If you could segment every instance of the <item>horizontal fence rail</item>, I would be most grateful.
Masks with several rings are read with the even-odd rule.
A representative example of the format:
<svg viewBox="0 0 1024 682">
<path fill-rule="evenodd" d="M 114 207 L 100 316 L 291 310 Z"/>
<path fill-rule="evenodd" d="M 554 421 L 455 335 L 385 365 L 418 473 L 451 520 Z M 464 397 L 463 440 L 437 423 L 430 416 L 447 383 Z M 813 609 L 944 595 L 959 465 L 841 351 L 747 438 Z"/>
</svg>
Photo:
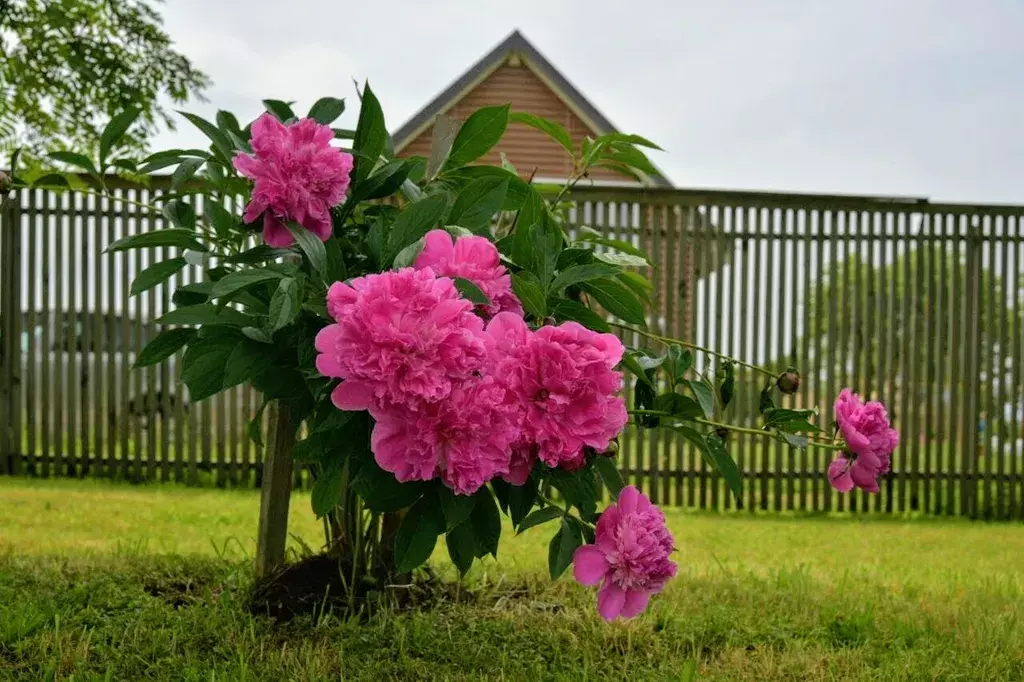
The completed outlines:
<svg viewBox="0 0 1024 682">
<path fill-rule="evenodd" d="M 644 248 L 655 265 L 646 274 L 654 284 L 649 328 L 777 371 L 793 365 L 804 379 L 787 406 L 821 406 L 820 425 L 827 428 L 835 395 L 845 386 L 887 404 L 903 439 L 879 495 L 835 494 L 825 477 L 830 455 L 744 434 L 730 434 L 728 444 L 744 475 L 743 497 L 737 500 L 691 445 L 669 430 L 626 431 L 620 439 L 619 456 L 624 475 L 659 503 L 693 508 L 951 514 L 975 517 L 1024 519 L 1024 251 L 1024 207 L 932 204 L 922 199 L 660 189 L 577 189 L 569 216 L 570 232 L 585 226 Z M 113 198 L 24 189 L 9 200 L 0 220 L 0 473 L 69 476 L 101 475 L 137 481 L 165 480 L 238 486 L 259 486 L 262 455 L 247 436 L 247 424 L 261 402 L 256 392 L 243 386 L 193 406 L 177 377 L 180 355 L 164 366 L 130 369 L 139 350 L 160 330 L 151 322 L 171 306 L 171 293 L 179 285 L 198 281 L 202 273 L 193 265 L 138 298 L 125 297 L 130 282 L 154 257 L 148 250 L 103 254 L 106 245 L 123 236 L 164 227 L 164 219 L 142 207 L 159 199 L 161 189 L 119 185 Z M 756 429 L 763 378 L 740 366 L 736 368 L 736 401 L 724 415 L 728 421 Z M 716 356 L 697 352 L 694 367 L 714 373 L 718 368 Z M 619 335 L 630 344 L 657 349 L 653 342 L 625 330 Z M 160 257 L 179 255 L 168 247 Z"/>
</svg>

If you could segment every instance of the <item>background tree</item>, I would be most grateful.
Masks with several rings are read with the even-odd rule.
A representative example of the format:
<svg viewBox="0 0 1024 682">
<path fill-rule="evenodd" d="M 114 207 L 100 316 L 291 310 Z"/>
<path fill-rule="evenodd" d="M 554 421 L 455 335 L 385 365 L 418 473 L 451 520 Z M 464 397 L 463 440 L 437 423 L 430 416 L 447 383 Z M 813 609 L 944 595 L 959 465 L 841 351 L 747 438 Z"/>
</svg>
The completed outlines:
<svg viewBox="0 0 1024 682">
<path fill-rule="evenodd" d="M 24 145 L 34 151 L 57 148 L 91 149 L 97 145 L 104 124 L 116 115 L 133 108 L 142 112 L 121 144 L 141 151 L 160 125 L 175 128 L 167 110 L 158 103 L 162 95 L 179 104 L 193 97 L 198 98 L 211 81 L 177 50 L 163 28 L 160 13 L 146 0 L 0 0 L 0 152 Z"/>
<path fill-rule="evenodd" d="M 969 379 L 965 353 L 970 346 L 964 320 L 971 319 L 972 293 L 968 283 L 973 273 L 978 279 L 977 300 L 980 308 L 978 381 L 981 393 L 978 410 L 986 410 L 989 392 L 994 394 L 997 413 L 989 419 L 1001 420 L 1005 404 L 1021 400 L 1020 387 L 1013 384 L 1013 377 L 1024 375 L 1024 360 L 1014 342 L 1014 334 L 1024 334 L 1024 277 L 1019 273 L 1003 273 L 994 265 L 1003 261 L 1001 252 L 990 261 L 980 258 L 971 265 L 965 254 L 940 243 L 907 250 L 889 263 L 877 265 L 865 254 L 852 254 L 829 273 L 818 297 L 812 289 L 805 304 L 811 305 L 810 359 L 798 358 L 805 368 L 812 357 L 845 358 L 848 365 L 839 367 L 840 374 L 858 364 L 859 375 L 872 384 L 859 387 L 876 391 L 898 409 L 900 391 L 913 385 L 919 397 L 936 393 L 927 387 L 958 382 L 955 390 L 966 391 Z M 949 401 L 952 397 L 935 395 L 935 399 Z M 804 345 L 802 338 L 794 347 L 799 351 Z M 879 384 L 883 377 L 891 377 L 885 386 Z"/>
</svg>

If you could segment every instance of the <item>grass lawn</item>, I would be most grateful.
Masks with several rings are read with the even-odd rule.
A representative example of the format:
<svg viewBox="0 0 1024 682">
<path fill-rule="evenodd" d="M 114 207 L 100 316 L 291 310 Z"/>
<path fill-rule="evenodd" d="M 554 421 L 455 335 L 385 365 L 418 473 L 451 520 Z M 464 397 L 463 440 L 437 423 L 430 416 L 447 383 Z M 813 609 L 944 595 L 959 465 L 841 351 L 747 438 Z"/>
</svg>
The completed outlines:
<svg viewBox="0 0 1024 682">
<path fill-rule="evenodd" d="M 258 504 L 257 492 L 132 486 L 95 482 L 0 480 L 0 680 L 76 679 L 271 680 L 683 679 L 688 662 L 697 661 L 699 680 L 1004 680 L 1024 678 L 1024 526 L 954 521 L 668 513 L 678 548 L 679 575 L 643 617 L 628 623 L 605 624 L 596 614 L 593 594 L 565 578 L 551 585 L 545 577 L 547 528 L 534 529 L 515 539 L 507 532 L 498 557 L 475 567 L 465 582 L 477 598 L 400 614 L 380 613 L 362 622 L 331 617 L 279 625 L 244 611 Z M 319 528 L 308 511 L 308 496 L 295 495 L 292 519 L 295 550 L 317 545 Z M 443 574 L 455 579 L 440 552 L 434 559 Z"/>
</svg>

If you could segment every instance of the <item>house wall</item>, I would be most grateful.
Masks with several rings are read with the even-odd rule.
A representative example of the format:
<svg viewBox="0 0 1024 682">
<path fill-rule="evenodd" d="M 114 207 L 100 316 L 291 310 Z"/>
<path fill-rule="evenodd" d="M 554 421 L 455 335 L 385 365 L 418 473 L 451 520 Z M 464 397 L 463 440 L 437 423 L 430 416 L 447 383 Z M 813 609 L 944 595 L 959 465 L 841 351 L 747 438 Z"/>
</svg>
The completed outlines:
<svg viewBox="0 0 1024 682">
<path fill-rule="evenodd" d="M 577 115 L 522 62 L 515 66 L 506 62 L 444 113 L 461 121 L 481 107 L 511 103 L 513 111 L 522 111 L 547 118 L 565 126 L 577 146 L 587 135 L 596 136 Z M 539 178 L 567 178 L 572 170 L 572 164 L 568 154 L 560 145 L 541 132 L 522 124 L 512 122 L 501 142 L 480 162 L 493 165 L 500 165 L 500 153 L 503 151 L 522 177 L 527 178 L 532 174 Z M 400 156 L 428 156 L 431 143 L 432 126 L 426 129 L 400 150 Z M 627 177 L 605 169 L 596 169 L 591 176 L 594 180 L 629 181 Z"/>
</svg>

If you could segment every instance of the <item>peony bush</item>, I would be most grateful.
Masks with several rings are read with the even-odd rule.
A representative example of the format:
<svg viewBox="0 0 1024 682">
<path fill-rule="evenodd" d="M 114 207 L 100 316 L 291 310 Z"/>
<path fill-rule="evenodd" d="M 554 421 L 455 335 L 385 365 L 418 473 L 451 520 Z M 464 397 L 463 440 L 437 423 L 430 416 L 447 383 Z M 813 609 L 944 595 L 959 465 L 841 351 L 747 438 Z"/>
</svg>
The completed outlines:
<svg viewBox="0 0 1024 682">
<path fill-rule="evenodd" d="M 597 608 L 604 619 L 636 617 L 675 574 L 674 542 L 663 513 L 633 486 L 624 486 L 616 467 L 616 439 L 627 425 L 675 430 L 693 444 L 739 497 L 743 478 L 725 446 L 725 411 L 733 399 L 733 360 L 720 355 L 714 373 L 693 366 L 692 345 L 646 332 L 646 305 L 652 284 L 635 270 L 649 261 L 631 242 L 606 238 L 582 226 L 568 227 L 565 197 L 593 168 L 605 166 L 631 176 L 654 171 L 643 150 L 656 145 L 637 135 L 609 134 L 575 145 L 561 125 L 503 107 L 487 107 L 472 114 L 434 161 L 394 158 L 379 103 L 366 85 L 355 131 L 330 127 L 345 109 L 343 100 L 324 97 L 302 118 L 285 102 L 267 100 L 267 112 L 245 127 L 226 111 L 213 122 L 184 113 L 210 140 L 209 149 L 167 150 L 138 161 L 117 154 L 117 141 L 137 114 L 128 112 L 108 125 L 95 158 L 62 151 L 53 158 L 86 170 L 92 183 L 81 190 L 101 193 L 110 167 L 142 178 L 173 167 L 169 191 L 157 206 L 172 226 L 114 242 L 108 251 L 173 246 L 181 254 L 150 266 L 131 284 L 134 295 L 156 286 L 191 262 L 205 265 L 206 281 L 179 287 L 172 297 L 176 307 L 157 321 L 168 326 L 141 352 L 137 365 L 155 365 L 184 348 L 180 377 L 196 402 L 248 381 L 266 397 L 249 432 L 259 442 L 261 413 L 269 401 L 289 412 L 300 439 L 293 454 L 313 475 L 312 511 L 325 522 L 325 548 L 352 574 L 352 589 L 402 576 L 424 565 L 442 536 L 453 564 L 464 574 L 476 559 L 497 554 L 503 513 L 517 532 L 550 524 L 549 574 L 555 580 L 571 565 L 577 582 L 598 588 Z M 827 473 L 835 489 L 876 491 L 899 441 L 883 407 L 843 391 L 835 405 L 835 428 L 828 434 L 813 423 L 816 411 L 776 408 L 776 393 L 795 393 L 800 375 L 754 368 L 766 375 L 758 434 L 800 447 L 824 447 L 838 452 Z M 476 163 L 499 141 L 511 119 L 553 136 L 572 155 L 573 173 L 563 188 L 526 183 L 508 163 L 495 167 Z M 660 352 L 625 346 L 612 329 L 652 338 Z M 35 184 L 66 185 L 61 175 L 47 175 Z M 599 512 L 601 486 L 616 499 Z M 632 406 L 623 397 L 626 377 L 634 384 Z"/>
</svg>

